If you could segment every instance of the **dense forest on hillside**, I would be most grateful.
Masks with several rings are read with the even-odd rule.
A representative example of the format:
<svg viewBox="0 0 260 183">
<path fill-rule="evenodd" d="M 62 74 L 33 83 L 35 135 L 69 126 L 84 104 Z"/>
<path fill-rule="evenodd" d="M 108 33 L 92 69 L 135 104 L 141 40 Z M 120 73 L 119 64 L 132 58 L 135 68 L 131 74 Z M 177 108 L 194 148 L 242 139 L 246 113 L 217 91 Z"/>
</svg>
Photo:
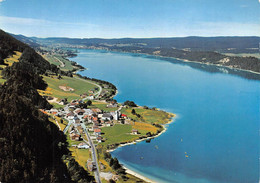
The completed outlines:
<svg viewBox="0 0 260 183">
<path fill-rule="evenodd" d="M 49 70 L 53 72 L 57 72 L 58 70 L 58 68 L 54 65 L 52 65 L 35 52 L 34 49 L 33 49 L 26 44 L 19 41 L 14 38 L 8 34 L 1 30 L 0 31 L 0 63 L 3 64 L 4 59 L 11 55 L 16 51 L 22 52 L 22 55 L 20 59 L 20 62 L 28 62 L 37 69 L 38 73 L 44 74 L 47 70 Z"/>
<path fill-rule="evenodd" d="M 39 108 L 48 109 L 52 106 L 46 100 L 38 94 L 37 89 L 44 89 L 48 86 L 42 79 L 39 73 L 44 74 L 47 70 L 56 72 L 60 70 L 56 67 L 52 66 L 32 49 L 23 43 L 16 40 L 1 30 L 0 32 L 1 43 L 0 41 L 1 60 L 13 54 L 14 51 L 21 51 L 22 55 L 19 62 L 15 63 L 10 67 L 6 67 L 3 71 L 3 74 L 7 80 L 0 88 L 0 178 L 0 182 L 10 183 L 19 182 L 37 182 L 41 183 L 52 182 L 94 182 L 94 178 L 87 173 L 71 156 L 67 146 L 66 136 L 60 131 L 56 125 L 49 121 L 48 116 L 39 111 Z"/>
</svg>

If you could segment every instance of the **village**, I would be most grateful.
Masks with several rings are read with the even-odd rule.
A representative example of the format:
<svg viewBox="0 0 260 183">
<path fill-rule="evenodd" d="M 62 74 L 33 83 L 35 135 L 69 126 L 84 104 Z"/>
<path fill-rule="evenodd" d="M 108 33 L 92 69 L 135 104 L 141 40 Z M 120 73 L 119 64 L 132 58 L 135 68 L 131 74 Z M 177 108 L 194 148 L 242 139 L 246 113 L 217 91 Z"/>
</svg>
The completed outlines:
<svg viewBox="0 0 260 183">
<path fill-rule="evenodd" d="M 65 104 L 64 108 L 58 109 L 53 108 L 49 110 L 44 110 L 43 112 L 54 118 L 56 117 L 60 118 L 62 122 L 66 121 L 67 123 L 66 127 L 63 129 L 63 133 L 69 137 L 71 141 L 76 142 L 72 145 L 72 148 L 83 149 L 89 149 L 91 153 L 92 158 L 87 160 L 86 166 L 88 170 L 96 174 L 100 174 L 100 178 L 101 177 L 108 180 L 112 179 L 116 181 L 120 177 L 110 172 L 99 172 L 99 168 L 103 170 L 104 165 L 98 161 L 96 147 L 100 143 L 107 141 L 102 135 L 102 127 L 112 127 L 117 124 L 125 125 L 129 125 L 131 123 L 131 119 L 125 114 L 121 113 L 122 108 L 128 108 L 128 106 L 117 103 L 114 99 L 108 102 L 102 101 L 106 104 L 105 108 L 108 110 L 102 110 L 98 107 L 94 107 L 90 104 L 94 101 L 92 95 L 91 95 L 91 100 L 85 101 L 85 99 L 90 99 L 90 98 L 86 98 L 73 100 L 69 103 L 66 104 L 65 100 L 60 100 Z M 131 134 L 133 136 L 139 133 L 137 129 L 132 129 Z"/>
<path fill-rule="evenodd" d="M 71 140 L 76 141 L 83 141 L 84 129 L 87 129 L 93 142 L 100 143 L 106 140 L 101 137 L 101 127 L 111 127 L 115 124 L 129 124 L 130 120 L 127 115 L 120 112 L 124 105 L 120 105 L 116 102 L 114 100 L 107 104 L 107 108 L 117 108 L 117 110 L 108 112 L 102 110 L 98 108 L 86 108 L 78 107 L 85 101 L 81 100 L 73 100 L 62 109 L 54 109 L 46 110 L 46 112 L 53 115 L 64 119 L 68 121 L 68 124 L 64 130 L 64 134 L 69 133 Z M 85 142 L 81 142 L 76 148 L 89 148 L 89 144 Z M 132 133 L 134 135 L 138 134 L 138 130 L 134 129 L 133 128 Z"/>
</svg>

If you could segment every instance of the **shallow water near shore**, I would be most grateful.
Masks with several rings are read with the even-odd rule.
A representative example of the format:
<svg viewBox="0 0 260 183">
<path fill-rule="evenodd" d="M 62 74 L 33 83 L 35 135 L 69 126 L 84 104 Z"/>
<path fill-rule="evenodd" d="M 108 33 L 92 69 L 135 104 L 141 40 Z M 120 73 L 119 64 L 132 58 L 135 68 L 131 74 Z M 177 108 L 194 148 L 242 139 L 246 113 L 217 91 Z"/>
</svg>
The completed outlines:
<svg viewBox="0 0 260 183">
<path fill-rule="evenodd" d="M 108 81 L 116 85 L 118 89 L 118 95 L 114 98 L 120 102 L 133 99 L 138 105 L 146 105 L 150 107 L 156 107 L 177 114 L 178 118 L 173 123 L 169 125 L 167 131 L 157 138 L 153 139 L 150 143 L 142 142 L 132 145 L 118 148 L 110 154 L 116 157 L 127 167 L 157 182 L 182 182 L 193 183 L 199 182 L 206 183 L 210 182 L 217 183 L 234 182 L 238 183 L 242 182 L 255 183 L 259 181 L 259 128 L 260 114 L 259 110 L 260 92 L 260 82 L 256 80 L 249 80 L 239 76 L 242 72 L 235 75 L 227 74 L 228 69 L 219 67 L 190 63 L 185 63 L 172 59 L 168 60 L 150 56 L 125 53 L 118 53 L 95 50 L 80 50 L 78 56 L 72 59 L 88 69 L 79 73 L 83 75 Z"/>
</svg>

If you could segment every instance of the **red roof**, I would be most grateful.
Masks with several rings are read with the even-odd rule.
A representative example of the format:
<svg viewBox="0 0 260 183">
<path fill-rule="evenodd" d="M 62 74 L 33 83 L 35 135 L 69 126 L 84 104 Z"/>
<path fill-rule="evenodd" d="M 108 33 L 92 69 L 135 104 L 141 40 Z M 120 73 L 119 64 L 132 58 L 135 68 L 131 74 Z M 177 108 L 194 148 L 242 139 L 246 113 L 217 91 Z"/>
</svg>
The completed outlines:
<svg viewBox="0 0 260 183">
<path fill-rule="evenodd" d="M 90 116 L 86 115 L 82 118 L 86 119 Z"/>
<path fill-rule="evenodd" d="M 94 132 L 98 133 L 101 132 L 101 129 L 94 129 Z"/>
<path fill-rule="evenodd" d="M 80 112 L 84 113 L 85 111 L 82 109 L 80 109 L 76 111 L 76 113 L 80 113 Z"/>
<path fill-rule="evenodd" d="M 75 113 L 71 112 L 66 115 L 68 116 L 74 116 L 74 114 Z"/>
</svg>

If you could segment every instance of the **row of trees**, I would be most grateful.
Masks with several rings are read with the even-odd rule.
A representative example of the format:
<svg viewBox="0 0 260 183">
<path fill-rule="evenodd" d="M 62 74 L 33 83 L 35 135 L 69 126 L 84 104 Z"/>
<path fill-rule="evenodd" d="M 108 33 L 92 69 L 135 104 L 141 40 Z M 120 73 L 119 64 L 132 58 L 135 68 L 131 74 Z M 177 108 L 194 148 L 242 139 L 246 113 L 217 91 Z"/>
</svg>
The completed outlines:
<svg viewBox="0 0 260 183">
<path fill-rule="evenodd" d="M 109 166 L 113 168 L 117 173 L 118 174 L 121 176 L 124 181 L 126 181 L 129 179 L 126 177 L 126 173 L 125 170 L 119 162 L 117 158 L 114 157 L 114 159 L 109 152 L 104 152 L 104 158 L 109 164 Z"/>
</svg>

